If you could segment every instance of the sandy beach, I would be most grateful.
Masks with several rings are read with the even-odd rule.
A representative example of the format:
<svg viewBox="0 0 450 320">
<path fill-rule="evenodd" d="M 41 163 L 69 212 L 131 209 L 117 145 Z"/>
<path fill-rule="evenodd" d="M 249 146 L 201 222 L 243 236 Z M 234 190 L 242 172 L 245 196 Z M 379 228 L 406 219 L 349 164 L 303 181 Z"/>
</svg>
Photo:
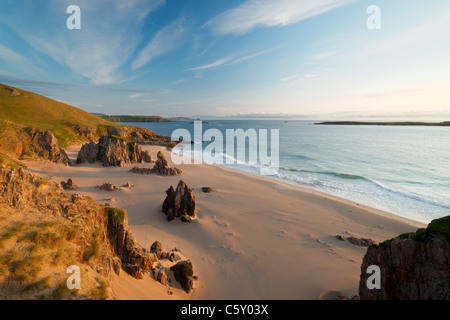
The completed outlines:
<svg viewBox="0 0 450 320">
<path fill-rule="evenodd" d="M 120 276 L 113 275 L 111 287 L 118 299 L 317 299 L 321 293 L 330 290 L 339 290 L 350 297 L 358 292 L 361 261 L 367 249 L 337 239 L 336 235 L 370 238 L 377 242 L 386 240 L 405 232 L 414 231 L 423 224 L 312 190 L 214 165 L 177 165 L 184 173 L 179 176 L 138 175 L 128 172 L 132 167 L 103 167 L 100 163 L 69 166 L 43 161 L 26 161 L 29 171 L 57 182 L 72 178 L 80 188 L 74 192 L 90 196 L 100 203 L 107 203 L 127 210 L 129 226 L 139 244 L 148 249 L 155 240 L 162 242 L 165 250 L 176 248 L 193 263 L 198 280 L 194 291 L 189 295 L 176 287 L 169 296 L 167 288 L 149 277 L 138 281 L 122 272 Z M 196 197 L 197 219 L 187 224 L 177 221 L 168 222 L 161 209 L 166 189 L 177 184 L 182 178 L 193 190 Z M 95 187 L 108 181 L 120 187 L 129 181 L 133 188 L 121 188 L 112 192 L 101 191 Z M 162 151 L 170 163 L 170 152 L 163 147 L 143 146 L 155 158 L 158 151 Z M 80 146 L 74 146 L 65 151 L 74 163 Z M 216 191 L 209 193 L 202 193 L 201 187 L 214 187 Z M 153 164 L 140 164 L 139 167 L 153 167 Z"/>
</svg>

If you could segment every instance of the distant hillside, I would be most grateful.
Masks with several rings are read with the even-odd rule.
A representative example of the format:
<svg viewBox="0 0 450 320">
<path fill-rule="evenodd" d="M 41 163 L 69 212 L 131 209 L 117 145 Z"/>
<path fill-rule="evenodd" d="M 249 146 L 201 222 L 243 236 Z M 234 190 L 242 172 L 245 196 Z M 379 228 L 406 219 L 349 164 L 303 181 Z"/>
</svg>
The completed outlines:
<svg viewBox="0 0 450 320">
<path fill-rule="evenodd" d="M 159 116 L 144 116 L 124 115 L 101 115 L 100 117 L 103 119 L 113 122 L 170 122 L 173 121 Z"/>
<path fill-rule="evenodd" d="M 92 113 L 106 120 L 113 122 L 168 122 L 183 121 L 192 120 L 192 119 L 185 117 L 174 117 L 166 118 L 159 116 L 155 116 L 133 115 L 108 115 Z"/>
</svg>

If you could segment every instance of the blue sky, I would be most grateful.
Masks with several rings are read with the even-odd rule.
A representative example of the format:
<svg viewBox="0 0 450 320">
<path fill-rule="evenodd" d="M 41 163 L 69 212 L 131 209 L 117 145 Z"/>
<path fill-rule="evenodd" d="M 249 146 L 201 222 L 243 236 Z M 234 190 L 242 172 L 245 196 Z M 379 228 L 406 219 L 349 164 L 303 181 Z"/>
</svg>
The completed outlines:
<svg viewBox="0 0 450 320">
<path fill-rule="evenodd" d="M 311 119 L 399 119 L 450 120 L 450 2 L 446 0 L 235 0 L 80 0 L 2 0 L 0 6 L 0 82 L 42 94 L 92 112 L 115 114 L 182 116 L 209 118 L 231 117 L 236 118 L 260 118 L 273 117 Z M 81 30 L 69 30 L 66 26 L 68 5 L 78 5 L 81 10 Z M 369 30 L 365 24 L 370 15 L 366 11 L 371 4 L 381 8 L 381 30 Z"/>
</svg>

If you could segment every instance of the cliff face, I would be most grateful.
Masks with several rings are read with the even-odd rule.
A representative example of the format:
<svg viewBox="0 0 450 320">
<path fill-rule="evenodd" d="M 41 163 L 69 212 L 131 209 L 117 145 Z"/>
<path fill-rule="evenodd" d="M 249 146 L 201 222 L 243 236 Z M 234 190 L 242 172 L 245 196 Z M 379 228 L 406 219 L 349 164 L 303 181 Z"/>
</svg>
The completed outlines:
<svg viewBox="0 0 450 320">
<path fill-rule="evenodd" d="M 58 163 L 69 164 L 69 158 L 63 149 L 62 149 L 53 133 L 47 130 L 38 129 L 29 127 L 25 127 L 7 122 L 1 120 L 0 125 L 0 152 L 7 154 L 20 159 L 34 159 L 38 158 Z"/>
<path fill-rule="evenodd" d="M 362 263 L 359 292 L 361 300 L 445 300 L 450 299 L 450 216 L 436 220 L 433 220 L 425 230 L 419 230 L 415 233 L 404 234 L 380 244 L 369 247 Z M 367 286 L 367 281 L 371 274 L 367 274 L 367 268 L 372 265 L 380 267 L 381 275 L 381 288 L 369 290 Z"/>
</svg>

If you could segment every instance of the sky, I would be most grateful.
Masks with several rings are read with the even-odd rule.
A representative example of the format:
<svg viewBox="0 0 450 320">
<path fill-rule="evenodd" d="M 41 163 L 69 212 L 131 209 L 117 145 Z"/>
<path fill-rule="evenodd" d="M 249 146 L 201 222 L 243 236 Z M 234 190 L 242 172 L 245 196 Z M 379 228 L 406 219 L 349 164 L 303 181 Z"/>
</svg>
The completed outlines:
<svg viewBox="0 0 450 320">
<path fill-rule="evenodd" d="M 0 82 L 44 95 L 90 112 L 114 115 L 121 114 L 199 117 L 205 119 L 225 118 L 242 119 L 258 118 L 335 119 L 414 119 L 440 121 L 450 120 L 450 0 L 148 0 L 2 0 L 0 4 Z M 68 29 L 67 24 L 73 12 L 66 9 L 73 4 L 80 8 L 80 29 Z M 374 5 L 379 7 L 379 29 L 368 28 L 368 21 L 374 21 L 373 11 L 367 9 Z"/>
</svg>

